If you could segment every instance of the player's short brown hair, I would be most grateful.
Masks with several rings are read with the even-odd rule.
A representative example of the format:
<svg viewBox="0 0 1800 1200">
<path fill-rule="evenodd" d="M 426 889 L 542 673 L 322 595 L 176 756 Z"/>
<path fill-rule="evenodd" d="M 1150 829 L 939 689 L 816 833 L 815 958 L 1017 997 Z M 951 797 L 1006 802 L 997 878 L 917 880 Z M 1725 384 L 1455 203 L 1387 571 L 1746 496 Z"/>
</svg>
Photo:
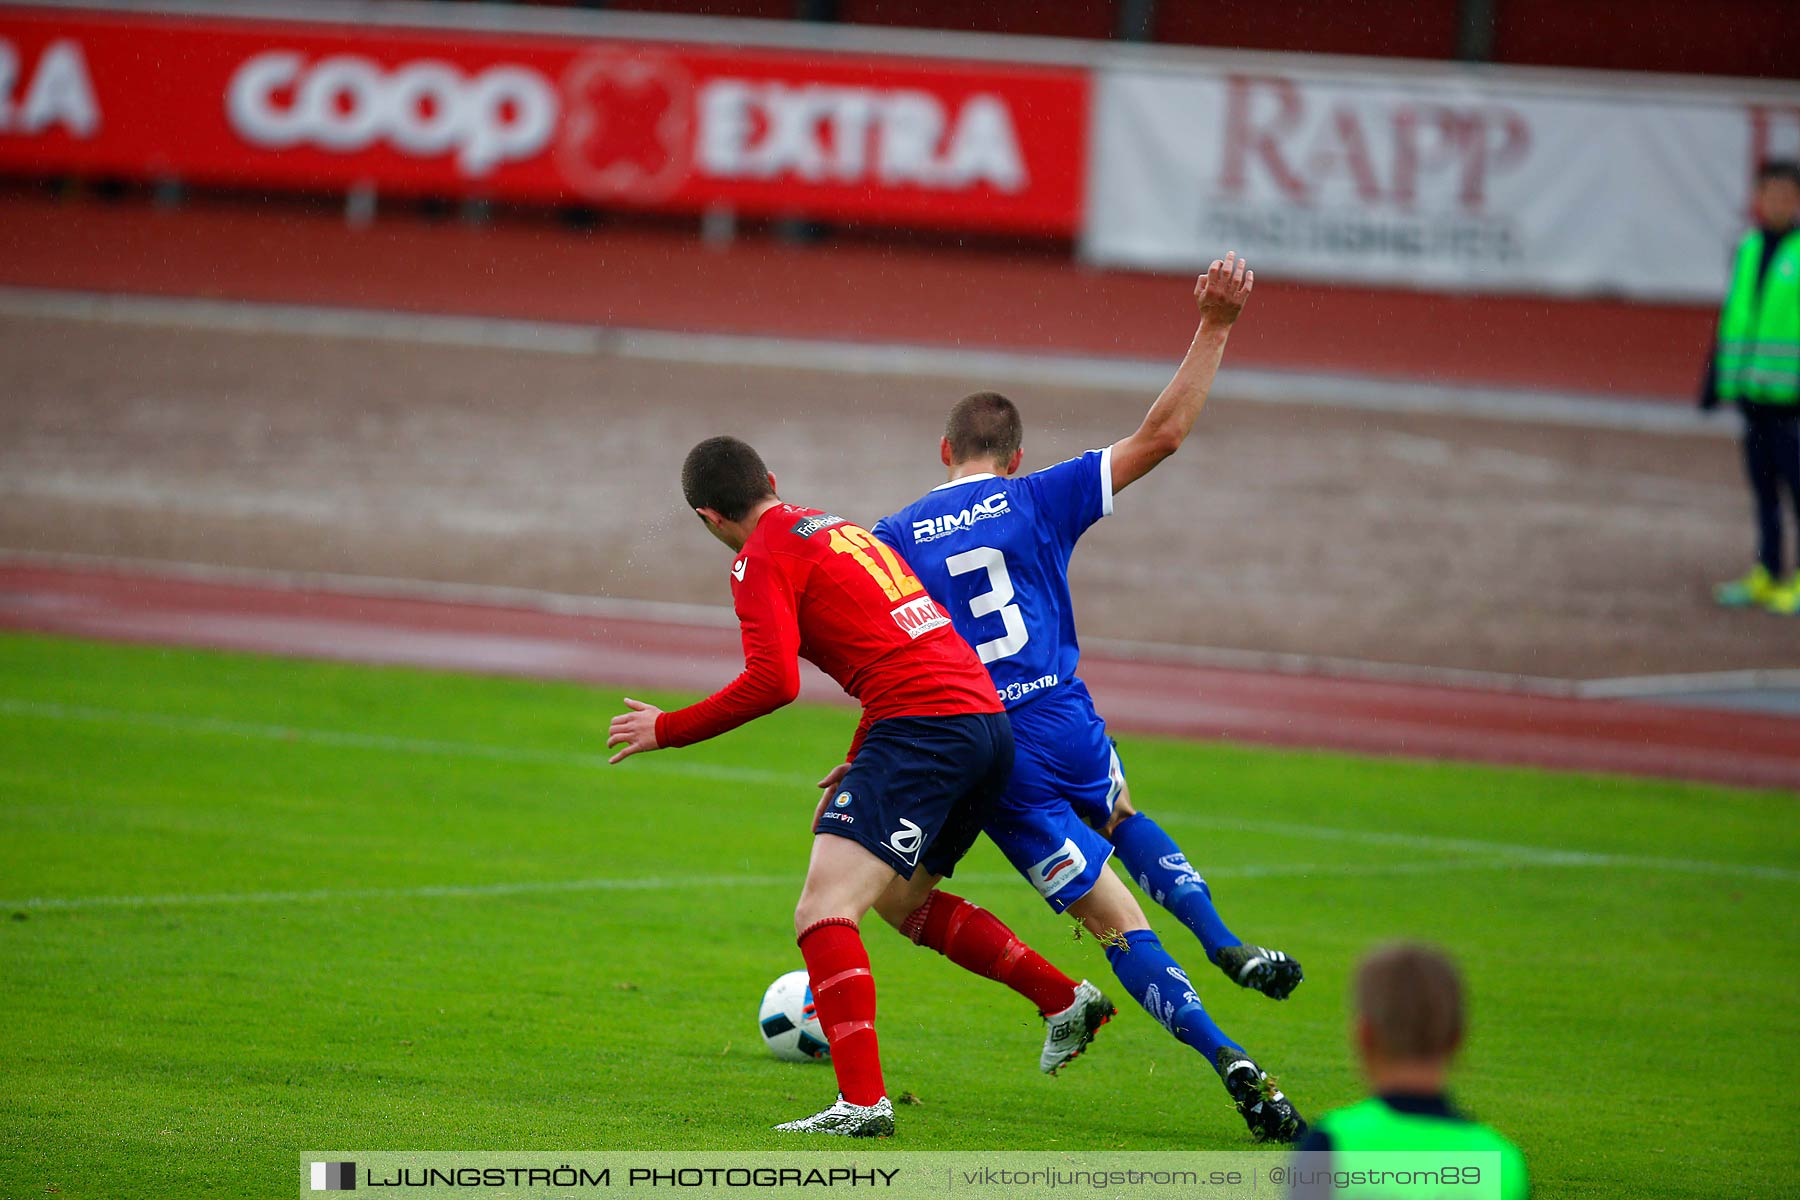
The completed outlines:
<svg viewBox="0 0 1800 1200">
<path fill-rule="evenodd" d="M 1778 180 L 1800 186 L 1800 163 L 1790 159 L 1765 159 L 1759 164 L 1757 172 L 1757 185 L 1761 185 Z"/>
<path fill-rule="evenodd" d="M 1375 949 L 1360 964 L 1353 989 L 1356 1012 L 1368 1025 L 1382 1050 L 1396 1059 L 1412 1061 L 1439 1061 L 1451 1057 L 1461 1043 L 1464 1027 L 1463 987 L 1458 970 L 1446 954 L 1432 947 L 1413 943 L 1395 943 Z"/>
<path fill-rule="evenodd" d="M 683 493 L 689 507 L 715 510 L 728 521 L 742 520 L 757 502 L 774 495 L 769 483 L 769 471 L 757 451 L 746 443 L 730 436 L 718 436 L 699 442 L 688 454 L 683 465 L 681 477 Z"/>
<path fill-rule="evenodd" d="M 956 463 L 992 458 L 1005 466 L 1022 445 L 1022 421 L 1014 403 L 997 392 L 977 392 L 957 402 L 949 414 L 944 436 L 950 442 L 952 461 Z"/>
</svg>

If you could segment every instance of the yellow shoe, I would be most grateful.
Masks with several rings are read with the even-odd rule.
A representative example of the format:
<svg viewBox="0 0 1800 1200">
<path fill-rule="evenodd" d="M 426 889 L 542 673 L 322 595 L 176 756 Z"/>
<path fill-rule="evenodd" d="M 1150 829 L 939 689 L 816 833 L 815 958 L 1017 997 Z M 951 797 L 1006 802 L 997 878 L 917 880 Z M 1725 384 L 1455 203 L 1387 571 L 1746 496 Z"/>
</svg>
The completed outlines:
<svg viewBox="0 0 1800 1200">
<path fill-rule="evenodd" d="M 1792 580 L 1785 586 L 1774 587 L 1768 597 L 1762 601 L 1762 606 L 1766 611 L 1777 615 L 1788 616 L 1800 615 L 1800 580 Z"/>
<path fill-rule="evenodd" d="M 1781 591 L 1768 572 L 1761 564 L 1757 564 L 1742 578 L 1716 585 L 1713 590 L 1713 596 L 1717 604 L 1725 607 L 1738 608 L 1756 606 L 1767 606 L 1775 595 Z"/>
</svg>

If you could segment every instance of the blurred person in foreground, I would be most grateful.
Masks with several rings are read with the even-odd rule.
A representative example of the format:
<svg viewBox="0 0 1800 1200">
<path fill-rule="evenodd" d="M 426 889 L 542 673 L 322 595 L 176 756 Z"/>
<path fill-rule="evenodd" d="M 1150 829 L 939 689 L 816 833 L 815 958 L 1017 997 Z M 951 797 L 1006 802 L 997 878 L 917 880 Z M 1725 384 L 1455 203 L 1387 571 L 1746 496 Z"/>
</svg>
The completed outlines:
<svg viewBox="0 0 1800 1200">
<path fill-rule="evenodd" d="M 1769 161 L 1759 168 L 1754 204 L 1758 224 L 1740 242 L 1700 401 L 1703 410 L 1734 402 L 1743 414 L 1745 465 L 1754 500 L 1759 542 L 1758 560 L 1746 575 L 1715 587 L 1715 600 L 1726 607 L 1758 606 L 1779 616 L 1800 614 L 1800 581 L 1784 569 L 1783 490 L 1800 526 L 1800 230 L 1800 166 L 1788 161 Z"/>
<path fill-rule="evenodd" d="M 1349 1187 L 1332 1175 L 1344 1171 L 1464 1170 L 1485 1161 L 1465 1157 L 1484 1152 L 1499 1154 L 1500 1177 L 1498 1189 L 1485 1179 L 1468 1194 L 1520 1200 L 1531 1193 L 1522 1152 L 1499 1132 L 1469 1119 L 1452 1107 L 1446 1091 L 1448 1072 L 1466 1033 L 1463 987 L 1459 972 L 1446 954 L 1427 946 L 1400 942 L 1372 951 L 1359 966 L 1353 988 L 1354 1017 L 1350 1034 L 1372 1097 L 1323 1115 L 1299 1144 L 1289 1178 L 1292 1196 L 1406 1197 L 1441 1193 L 1403 1180 Z M 1410 1152 L 1407 1158 L 1386 1160 L 1380 1155 Z M 1410 1156 L 1420 1151 L 1433 1156 L 1428 1160 Z"/>
</svg>

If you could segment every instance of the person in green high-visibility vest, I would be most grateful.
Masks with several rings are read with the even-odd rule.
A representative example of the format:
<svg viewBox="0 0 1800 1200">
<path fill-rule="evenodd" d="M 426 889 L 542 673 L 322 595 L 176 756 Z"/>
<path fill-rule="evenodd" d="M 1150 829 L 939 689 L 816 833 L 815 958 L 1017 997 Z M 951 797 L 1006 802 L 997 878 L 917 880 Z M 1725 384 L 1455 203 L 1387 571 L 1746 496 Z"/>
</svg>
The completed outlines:
<svg viewBox="0 0 1800 1200">
<path fill-rule="evenodd" d="M 1373 1096 L 1362 1102 L 1324 1114 L 1298 1145 L 1289 1172 L 1290 1196 L 1380 1198 L 1449 1194 L 1422 1184 L 1417 1172 L 1458 1172 L 1456 1194 L 1497 1200 L 1523 1200 L 1531 1194 L 1525 1159 L 1517 1147 L 1498 1132 L 1465 1116 L 1451 1105 L 1446 1090 L 1449 1068 L 1465 1037 L 1465 1010 L 1461 975 L 1447 955 L 1433 947 L 1398 942 L 1375 950 L 1360 963 L 1354 983 L 1352 1039 Z M 1346 1175 L 1361 1172 L 1363 1181 L 1347 1181 Z M 1479 1181 L 1463 1173 L 1481 1171 Z"/>
<path fill-rule="evenodd" d="M 1782 615 L 1800 614 L 1800 581 L 1784 569 L 1783 492 L 1800 527 L 1800 229 L 1800 165 L 1771 160 L 1760 167 L 1754 200 L 1758 225 L 1741 240 L 1700 399 L 1701 407 L 1709 410 L 1721 403 L 1736 403 L 1744 419 L 1744 460 L 1754 500 L 1759 542 L 1757 561 L 1746 575 L 1715 587 L 1716 602 L 1729 607 L 1758 607 Z"/>
</svg>

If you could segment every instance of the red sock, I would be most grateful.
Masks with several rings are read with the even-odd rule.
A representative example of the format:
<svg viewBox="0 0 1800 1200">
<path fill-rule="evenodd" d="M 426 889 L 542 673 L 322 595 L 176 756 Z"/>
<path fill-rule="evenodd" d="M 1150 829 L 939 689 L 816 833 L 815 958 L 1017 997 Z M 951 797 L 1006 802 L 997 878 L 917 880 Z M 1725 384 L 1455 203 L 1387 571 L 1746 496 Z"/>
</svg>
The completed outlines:
<svg viewBox="0 0 1800 1200">
<path fill-rule="evenodd" d="M 930 947 L 971 972 L 1004 984 L 1032 1001 L 1042 1014 L 1063 1011 L 1073 1003 L 1077 983 L 1022 942 L 997 917 L 955 895 L 936 890 L 903 924 L 902 931 L 918 944 Z"/>
<path fill-rule="evenodd" d="M 855 921 L 845 918 L 830 918 L 813 924 L 799 936 L 798 943 L 807 967 L 818 1017 L 831 1049 L 831 1059 L 843 1098 L 855 1105 L 872 1105 L 886 1094 L 881 1070 L 875 1028 L 876 996 L 868 957 Z"/>
</svg>

